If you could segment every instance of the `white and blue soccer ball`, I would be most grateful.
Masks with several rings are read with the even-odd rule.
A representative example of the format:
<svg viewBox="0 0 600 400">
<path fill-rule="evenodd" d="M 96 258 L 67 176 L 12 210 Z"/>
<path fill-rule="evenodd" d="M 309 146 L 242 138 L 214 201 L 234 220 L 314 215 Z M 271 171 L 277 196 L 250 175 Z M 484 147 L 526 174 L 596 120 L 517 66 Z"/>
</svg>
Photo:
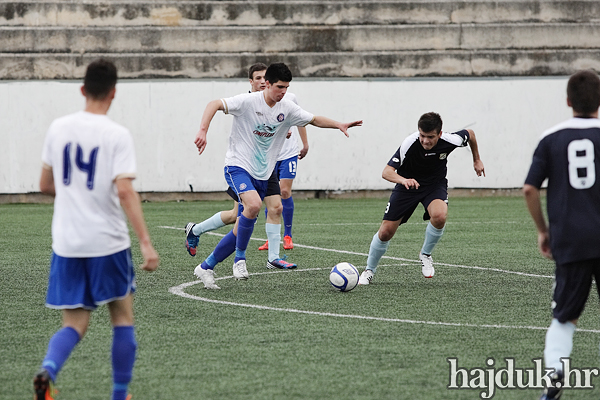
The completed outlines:
<svg viewBox="0 0 600 400">
<path fill-rule="evenodd" d="M 329 279 L 332 286 L 339 291 L 346 292 L 350 291 L 355 288 L 358 284 L 359 278 L 359 273 L 356 267 L 351 264 L 347 262 L 343 262 L 335 265 L 332 269 L 330 273 Z"/>
</svg>

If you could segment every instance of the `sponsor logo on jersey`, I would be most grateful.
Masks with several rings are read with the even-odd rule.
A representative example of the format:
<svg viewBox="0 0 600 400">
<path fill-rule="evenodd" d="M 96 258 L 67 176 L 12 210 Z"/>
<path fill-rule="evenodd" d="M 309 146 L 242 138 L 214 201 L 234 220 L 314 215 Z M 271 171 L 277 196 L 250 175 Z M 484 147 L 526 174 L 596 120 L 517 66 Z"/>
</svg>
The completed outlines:
<svg viewBox="0 0 600 400">
<path fill-rule="evenodd" d="M 261 137 L 268 138 L 274 136 L 276 132 L 276 126 L 269 125 L 265 124 L 260 124 L 253 130 L 253 134 L 254 134 Z"/>
<path fill-rule="evenodd" d="M 282 113 L 280 113 L 277 117 L 277 121 L 279 122 L 283 122 L 285 118 L 284 114 Z"/>
<path fill-rule="evenodd" d="M 439 155 L 439 159 L 442 160 L 443 160 L 447 158 L 447 153 L 442 153 Z"/>
<path fill-rule="evenodd" d="M 425 157 L 430 156 L 434 156 L 437 154 L 435 153 L 425 153 Z"/>
<path fill-rule="evenodd" d="M 275 132 L 263 132 L 256 130 L 254 130 L 253 133 L 258 136 L 263 137 L 270 137 L 274 136 Z"/>
<path fill-rule="evenodd" d="M 262 118 L 263 114 L 264 113 L 257 111 L 255 112 L 257 116 L 261 116 Z"/>
<path fill-rule="evenodd" d="M 393 159 L 392 157 L 392 161 L 396 163 L 401 161 L 399 159 L 394 157 Z"/>
</svg>

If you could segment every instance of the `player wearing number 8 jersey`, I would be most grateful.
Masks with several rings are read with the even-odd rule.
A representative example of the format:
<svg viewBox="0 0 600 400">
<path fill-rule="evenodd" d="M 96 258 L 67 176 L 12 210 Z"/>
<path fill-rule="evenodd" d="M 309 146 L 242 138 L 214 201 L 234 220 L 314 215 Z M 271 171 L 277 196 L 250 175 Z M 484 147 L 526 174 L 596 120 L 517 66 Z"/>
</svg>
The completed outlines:
<svg viewBox="0 0 600 400">
<path fill-rule="evenodd" d="M 594 71 L 580 71 L 571 76 L 567 85 L 567 104 L 574 111 L 572 118 L 544 132 L 535 150 L 532 163 L 523 188 L 528 208 L 537 228 L 539 249 L 542 255 L 556 261 L 553 301 L 553 319 L 547 332 L 544 354 L 546 368 L 555 368 L 553 379 L 560 382 L 563 378 L 561 358 L 570 357 L 576 323 L 583 310 L 589 294 L 593 278 L 600 282 L 600 237 L 597 230 L 600 225 L 600 138 L 600 122 L 597 117 L 600 104 L 600 79 Z M 544 217 L 540 199 L 540 187 L 548 178 L 547 195 L 548 225 Z M 555 399 L 560 397 L 560 389 L 548 388 L 541 399 Z"/>
</svg>

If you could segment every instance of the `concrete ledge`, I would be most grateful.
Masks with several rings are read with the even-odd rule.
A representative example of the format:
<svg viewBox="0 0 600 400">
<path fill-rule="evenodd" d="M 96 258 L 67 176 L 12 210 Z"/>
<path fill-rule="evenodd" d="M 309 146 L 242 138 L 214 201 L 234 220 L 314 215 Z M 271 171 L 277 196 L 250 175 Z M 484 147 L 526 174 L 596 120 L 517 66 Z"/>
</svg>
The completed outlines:
<svg viewBox="0 0 600 400">
<path fill-rule="evenodd" d="M 454 77 L 568 75 L 579 69 L 590 68 L 600 71 L 600 49 L 583 50 L 555 50 L 439 51 L 322 53 L 260 53 L 194 54 L 174 53 L 152 54 L 114 54 L 88 53 L 80 55 L 72 54 L 0 54 L 0 79 L 11 80 L 40 79 L 81 79 L 89 62 L 101 56 L 113 60 L 119 69 L 121 78 L 191 78 L 195 79 L 246 78 L 246 67 L 259 60 L 266 63 L 285 62 L 290 66 L 295 77 L 350 77 L 354 78 L 377 77 Z"/>
<path fill-rule="evenodd" d="M 370 25 L 329 27 L 315 26 L 289 27 L 222 27 L 217 29 L 207 27 L 0 27 L 0 51 L 6 53 L 26 53 L 30 52 L 71 53 L 103 52 L 107 53 L 180 52 L 213 53 L 244 52 L 259 53 L 288 52 L 335 52 L 433 50 L 460 49 L 466 50 L 578 48 L 600 48 L 600 22 L 594 23 L 529 23 L 442 25 L 392 25 L 378 26 Z"/>
<path fill-rule="evenodd" d="M 143 202 L 170 202 L 193 201 L 226 201 L 232 199 L 224 192 L 143 192 L 139 194 Z M 372 190 L 338 191 L 308 190 L 310 191 L 294 191 L 293 195 L 295 199 L 312 199 L 316 198 L 323 199 L 347 199 L 370 198 L 387 199 L 391 193 L 391 190 Z M 522 193 L 521 188 L 495 189 L 491 188 L 485 189 L 451 188 L 449 191 L 449 197 L 521 197 Z M 0 204 L 11 204 L 15 203 L 30 204 L 49 204 L 53 203 L 53 198 L 39 193 L 27 193 L 23 194 L 0 194 Z"/>
<path fill-rule="evenodd" d="M 310 24 L 339 25 L 432 23 L 437 24 L 508 22 L 530 21 L 545 22 L 570 21 L 584 22 L 597 20 L 600 13 L 600 2 L 592 1 L 416 1 L 401 0 L 395 1 L 274 0 L 257 2 L 240 0 L 236 1 L 105 1 L 56 1 L 5 1 L 0 4 L 0 25 L 19 26 L 138 26 L 142 25 L 165 26 L 181 26 L 200 25 L 223 26 L 246 25 L 250 26 L 267 25 L 299 25 Z"/>
</svg>

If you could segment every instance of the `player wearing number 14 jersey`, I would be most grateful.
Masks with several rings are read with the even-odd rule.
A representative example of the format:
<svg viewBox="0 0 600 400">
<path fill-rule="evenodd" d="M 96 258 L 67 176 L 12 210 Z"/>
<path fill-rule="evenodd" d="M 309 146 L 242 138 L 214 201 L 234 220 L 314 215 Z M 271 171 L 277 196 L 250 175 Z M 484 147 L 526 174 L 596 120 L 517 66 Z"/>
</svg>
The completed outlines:
<svg viewBox="0 0 600 400">
<path fill-rule="evenodd" d="M 54 213 L 52 221 L 52 253 L 46 302 L 47 307 L 62 310 L 63 325 L 49 341 L 46 355 L 33 381 L 36 400 L 53 400 L 53 385 L 64 363 L 87 331 L 92 311 L 101 305 L 107 304 L 113 331 L 112 351 L 113 381 L 112 400 L 128 400 L 128 386 L 132 376 L 137 346 L 134 333 L 133 306 L 135 280 L 126 215 L 138 237 L 144 263 L 142 269 L 153 272 L 158 266 L 158 255 L 152 245 L 144 219 L 139 197 L 132 184 L 136 171 L 133 141 L 127 129 L 110 120 L 106 115 L 116 94 L 117 69 L 110 61 L 96 60 L 88 66 L 81 91 L 86 99 L 86 110 L 54 120 L 47 133 L 42 152 L 43 166 L 39 186 L 43 193 L 54 196 Z M 87 379 L 93 379 L 95 371 L 87 371 Z M 89 393 L 85 398 L 98 397 Z"/>
<path fill-rule="evenodd" d="M 575 326 L 588 298 L 593 278 L 600 282 L 600 236 L 598 230 L 600 226 L 600 124 L 598 118 L 598 109 L 600 105 L 600 79 L 594 71 L 581 71 L 570 77 L 567 87 L 567 103 L 573 110 L 574 117 L 544 132 L 534 153 L 533 160 L 523 188 L 529 211 L 537 227 L 539 248 L 542 255 L 556 261 L 553 303 L 553 319 L 547 332 L 544 354 L 546 368 L 555 370 L 554 381 L 559 383 L 563 378 L 563 365 L 560 358 L 569 358 L 572 349 Z M 549 223 L 545 222 L 540 199 L 540 188 L 547 178 L 547 211 Z M 540 399 L 556 399 L 560 397 L 560 387 L 550 387 L 544 393 Z"/>
</svg>

